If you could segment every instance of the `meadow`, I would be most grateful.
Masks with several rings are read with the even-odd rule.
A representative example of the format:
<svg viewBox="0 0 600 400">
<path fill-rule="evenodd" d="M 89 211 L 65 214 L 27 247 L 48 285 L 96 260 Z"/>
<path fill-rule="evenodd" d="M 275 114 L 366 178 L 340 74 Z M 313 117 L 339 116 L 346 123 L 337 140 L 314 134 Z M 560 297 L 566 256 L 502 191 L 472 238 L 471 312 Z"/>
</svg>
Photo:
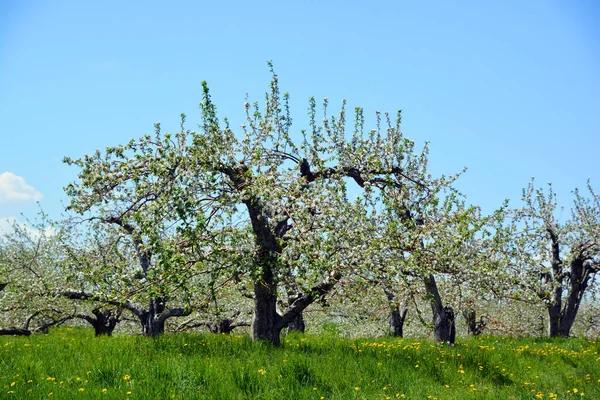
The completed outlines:
<svg viewBox="0 0 600 400">
<path fill-rule="evenodd" d="M 89 329 L 64 327 L 51 330 L 50 334 L 25 337 L 0 337 L 0 398 L 32 399 L 284 399 L 533 399 L 600 398 L 600 341 L 577 338 L 562 339 L 518 338 L 484 336 L 460 340 L 454 347 L 434 344 L 427 340 L 380 338 L 347 339 L 329 335 L 288 335 L 279 347 L 252 341 L 247 335 L 167 334 L 155 339 L 123 335 L 95 338 Z"/>
</svg>

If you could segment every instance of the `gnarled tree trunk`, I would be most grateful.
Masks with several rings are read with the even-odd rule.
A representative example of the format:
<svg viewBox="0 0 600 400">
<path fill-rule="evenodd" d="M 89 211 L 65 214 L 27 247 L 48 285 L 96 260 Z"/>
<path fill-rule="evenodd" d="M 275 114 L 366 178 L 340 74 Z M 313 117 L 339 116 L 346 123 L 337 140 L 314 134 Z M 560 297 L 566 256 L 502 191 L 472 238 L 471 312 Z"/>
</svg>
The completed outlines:
<svg viewBox="0 0 600 400">
<path fill-rule="evenodd" d="M 551 338 L 556 336 L 568 337 L 578 312 L 582 300 L 591 278 L 598 270 L 598 266 L 594 263 L 592 259 L 584 254 L 588 245 L 580 245 L 573 257 L 570 263 L 568 273 L 562 273 L 563 263 L 560 257 L 560 247 L 558 235 L 553 229 L 547 228 L 551 241 L 552 263 L 551 262 L 552 275 L 544 275 L 546 282 L 554 285 L 547 307 L 548 317 L 548 334 Z M 569 283 L 566 298 L 563 305 L 563 296 L 565 288 L 565 278 Z"/>
<path fill-rule="evenodd" d="M 548 304 L 547 309 L 549 319 L 548 330 L 549 337 L 568 337 L 577 315 L 584 293 L 587 288 L 592 275 L 595 271 L 592 264 L 581 257 L 575 257 L 571 262 L 568 276 L 569 280 L 569 285 L 567 295 L 563 306 L 562 300 L 563 290 L 562 281 L 555 287 L 552 297 L 552 301 Z"/>
<path fill-rule="evenodd" d="M 433 274 L 429 274 L 424 280 L 426 290 L 430 303 L 433 315 L 434 339 L 435 343 L 445 342 L 443 343 L 454 344 L 456 335 L 455 322 L 455 317 L 453 308 L 448 306 L 444 306 Z"/>
<path fill-rule="evenodd" d="M 92 310 L 93 317 L 86 315 L 78 315 L 78 317 L 83 319 L 92 325 L 95 332 L 95 336 L 111 336 L 117 324 L 120 320 L 121 312 L 113 309 L 103 310 L 98 309 L 100 308 L 96 308 Z"/>
<path fill-rule="evenodd" d="M 174 317 L 187 316 L 192 313 L 190 309 L 176 308 L 167 309 L 165 301 L 163 298 L 150 299 L 148 310 L 136 309 L 132 311 L 137 315 L 142 327 L 143 336 L 155 337 L 164 333 L 165 323 L 168 318 Z"/>
</svg>

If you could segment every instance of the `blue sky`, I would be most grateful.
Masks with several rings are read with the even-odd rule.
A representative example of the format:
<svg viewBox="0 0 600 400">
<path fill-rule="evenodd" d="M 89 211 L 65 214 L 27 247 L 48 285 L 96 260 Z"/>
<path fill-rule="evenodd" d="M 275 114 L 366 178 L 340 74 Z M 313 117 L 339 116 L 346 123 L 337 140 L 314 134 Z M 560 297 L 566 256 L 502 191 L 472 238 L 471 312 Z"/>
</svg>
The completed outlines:
<svg viewBox="0 0 600 400">
<path fill-rule="evenodd" d="M 290 92 L 295 132 L 303 129 L 309 96 L 328 97 L 333 107 L 346 97 L 349 107 L 362 106 L 367 112 L 403 110 L 403 133 L 418 142 L 431 141 L 431 169 L 434 174 L 453 173 L 468 165 L 469 170 L 457 183 L 471 203 L 481 205 L 488 213 L 509 197 L 512 205 L 518 205 L 521 191 L 534 175 L 539 185 L 552 180 L 561 201 L 569 204 L 573 187 L 584 188 L 587 178 L 600 192 L 600 176 L 597 153 L 600 148 L 600 3 L 594 0 L 568 1 L 298 1 L 207 2 L 197 1 L 157 2 L 117 1 L 0 1 L 0 220 L 36 216 L 38 202 L 52 217 L 58 217 L 66 200 L 62 187 L 76 178 L 77 169 L 61 164 L 63 156 L 79 157 L 98 148 L 119 144 L 152 131 L 154 122 L 161 121 L 164 131 L 176 131 L 181 111 L 187 113 L 189 129 L 199 124 L 200 81 L 207 80 L 221 116 L 228 116 L 235 126 L 241 124 L 246 91 L 253 100 L 261 100 L 270 80 L 266 61 L 273 60 L 283 90 Z"/>
</svg>

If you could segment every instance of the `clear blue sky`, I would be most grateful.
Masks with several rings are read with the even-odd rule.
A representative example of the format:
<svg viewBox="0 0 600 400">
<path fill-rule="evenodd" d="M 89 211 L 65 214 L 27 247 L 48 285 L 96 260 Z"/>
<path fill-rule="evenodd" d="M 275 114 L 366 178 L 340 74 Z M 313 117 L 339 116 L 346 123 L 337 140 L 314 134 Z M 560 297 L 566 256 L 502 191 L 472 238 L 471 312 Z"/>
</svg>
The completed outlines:
<svg viewBox="0 0 600 400">
<path fill-rule="evenodd" d="M 51 216 L 58 217 L 65 199 L 62 187 L 76 178 L 77 169 L 61 164 L 64 155 L 75 157 L 152 132 L 154 122 L 161 121 L 165 130 L 176 131 L 180 112 L 186 112 L 190 129 L 199 122 L 200 81 L 207 80 L 221 116 L 229 116 L 236 126 L 242 120 L 244 97 L 261 100 L 270 80 L 266 61 L 273 60 L 283 90 L 291 93 L 296 132 L 303 128 L 309 97 L 329 97 L 332 106 L 347 98 L 350 107 L 361 106 L 368 112 L 403 110 L 403 132 L 418 142 L 431 141 L 431 168 L 435 174 L 456 172 L 466 165 L 470 168 L 457 184 L 471 202 L 491 211 L 506 198 L 518 206 L 521 190 L 533 175 L 540 185 L 552 180 L 562 201 L 569 205 L 572 188 L 585 186 L 587 177 L 600 192 L 599 152 L 600 144 L 600 4 L 597 0 L 567 1 L 244 1 L 154 1 L 0 1 L 0 219 L 36 215 L 36 199 Z"/>
</svg>

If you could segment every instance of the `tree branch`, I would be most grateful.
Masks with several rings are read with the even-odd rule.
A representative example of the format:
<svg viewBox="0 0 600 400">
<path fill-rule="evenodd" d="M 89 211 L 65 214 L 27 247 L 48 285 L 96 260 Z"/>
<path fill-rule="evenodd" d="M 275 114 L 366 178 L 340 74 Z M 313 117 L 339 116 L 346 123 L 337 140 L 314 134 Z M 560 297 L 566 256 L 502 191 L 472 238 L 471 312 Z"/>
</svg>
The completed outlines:
<svg viewBox="0 0 600 400">
<path fill-rule="evenodd" d="M 302 294 L 296 298 L 278 322 L 279 327 L 284 328 L 307 308 L 311 304 L 318 298 L 328 293 L 336 284 L 339 277 L 329 277 L 316 286 L 315 286 L 306 294 Z"/>
<path fill-rule="evenodd" d="M 96 296 L 83 292 L 65 291 L 57 293 L 57 294 L 63 297 L 73 300 L 83 300 L 99 302 L 126 309 L 132 312 L 139 317 L 145 312 L 141 308 L 132 304 L 128 302 L 120 302 L 112 300 L 104 299 L 99 296 Z"/>
<path fill-rule="evenodd" d="M 172 308 L 174 309 L 170 309 L 165 312 L 161 313 L 159 317 L 158 318 L 158 322 L 161 323 L 165 321 L 167 319 L 172 317 L 176 317 L 187 316 L 191 314 L 191 309 L 177 308 Z"/>
</svg>

